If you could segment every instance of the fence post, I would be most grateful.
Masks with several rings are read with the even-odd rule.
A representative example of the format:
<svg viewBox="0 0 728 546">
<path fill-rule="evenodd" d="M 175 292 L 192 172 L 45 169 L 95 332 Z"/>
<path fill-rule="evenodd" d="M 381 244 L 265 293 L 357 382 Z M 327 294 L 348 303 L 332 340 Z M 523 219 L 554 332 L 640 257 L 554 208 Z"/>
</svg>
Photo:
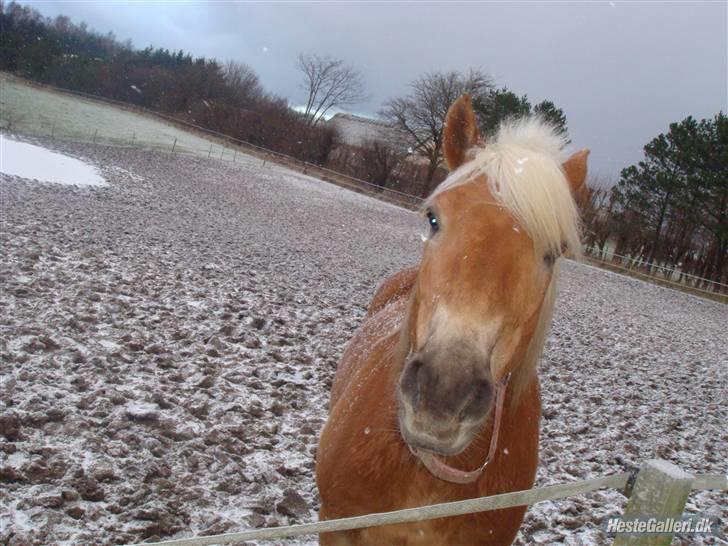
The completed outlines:
<svg viewBox="0 0 728 546">
<path fill-rule="evenodd" d="M 177 138 L 175 137 L 172 148 L 171 152 L 173 155 L 175 150 L 177 139 Z"/>
<path fill-rule="evenodd" d="M 212 146 L 214 145 L 210 144 L 210 148 L 208 152 L 208 159 L 210 158 L 212 150 Z"/>
<path fill-rule="evenodd" d="M 637 518 L 644 520 L 655 518 L 658 522 L 670 519 L 677 520 L 681 519 L 687 498 L 693 482 L 694 477 L 671 463 L 663 460 L 648 460 L 641 466 L 622 518 L 625 522 Z M 617 533 L 613 546 L 668 546 L 672 543 L 673 531 L 662 534 L 635 534 Z"/>
<path fill-rule="evenodd" d="M 93 141 L 94 145 L 96 143 L 97 133 L 98 133 L 98 129 L 96 129 L 94 134 Z"/>
<path fill-rule="evenodd" d="M 237 150 L 236 148 L 234 154 L 234 159 L 233 161 L 235 164 L 237 155 Z"/>
<path fill-rule="evenodd" d="M 220 159 L 221 160 L 222 160 L 225 149 L 224 146 L 223 146 L 221 150 Z"/>
</svg>

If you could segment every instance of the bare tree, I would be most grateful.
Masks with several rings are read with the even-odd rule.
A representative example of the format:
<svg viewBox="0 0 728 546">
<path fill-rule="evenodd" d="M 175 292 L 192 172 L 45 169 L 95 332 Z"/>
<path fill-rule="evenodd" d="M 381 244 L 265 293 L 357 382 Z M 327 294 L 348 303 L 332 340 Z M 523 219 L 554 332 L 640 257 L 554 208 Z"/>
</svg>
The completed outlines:
<svg viewBox="0 0 728 546">
<path fill-rule="evenodd" d="M 587 248 L 593 247 L 601 254 L 604 250 L 606 243 L 613 231 L 613 222 L 612 217 L 614 202 L 610 197 L 609 184 L 605 179 L 597 176 L 592 176 L 589 181 L 583 188 L 581 199 L 579 203 L 584 235 L 584 243 Z"/>
<path fill-rule="evenodd" d="M 223 66 L 223 73 L 225 81 L 231 92 L 233 100 L 240 106 L 246 107 L 260 100 L 264 95 L 264 91 L 260 83 L 259 77 L 252 68 L 245 64 L 234 60 L 230 60 Z"/>
<path fill-rule="evenodd" d="M 346 65 L 343 60 L 326 57 L 320 57 L 314 54 L 299 54 L 296 66 L 303 74 L 302 86 L 307 93 L 307 102 L 304 114 L 310 125 L 316 125 L 331 108 L 349 105 L 360 102 L 366 98 L 364 82 L 361 74 L 358 70 Z"/>
<path fill-rule="evenodd" d="M 412 92 L 407 96 L 390 99 L 385 103 L 380 115 L 407 135 L 414 150 L 427 158 L 429 164 L 427 178 L 429 185 L 442 160 L 442 145 L 443 127 L 447 112 L 451 104 L 464 93 L 470 93 L 474 101 L 487 100 L 487 96 L 493 87 L 491 78 L 484 71 L 471 69 L 468 73 L 464 74 L 453 71 L 429 73 L 411 83 Z"/>
</svg>

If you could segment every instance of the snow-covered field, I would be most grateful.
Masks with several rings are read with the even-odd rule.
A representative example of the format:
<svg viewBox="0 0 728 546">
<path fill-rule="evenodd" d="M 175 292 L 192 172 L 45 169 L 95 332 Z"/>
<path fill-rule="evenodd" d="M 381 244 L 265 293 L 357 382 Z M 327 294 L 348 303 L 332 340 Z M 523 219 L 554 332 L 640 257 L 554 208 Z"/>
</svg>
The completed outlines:
<svg viewBox="0 0 728 546">
<path fill-rule="evenodd" d="M 420 223 L 412 213 L 256 160 L 234 164 L 131 149 L 40 141 L 96 166 L 109 185 L 80 187 L 36 182 L 0 173 L 0 513 L 0 544 L 114 544 L 314 520 L 318 508 L 313 471 L 317 435 L 325 419 L 329 385 L 340 353 L 360 321 L 374 288 L 387 275 L 418 260 Z M 616 457 L 631 465 L 658 456 L 694 473 L 725 473 L 728 459 L 728 338 L 728 307 L 582 265 L 567 262 L 553 329 L 541 367 L 544 407 L 540 485 L 590 478 L 623 470 Z M 622 494 L 610 490 L 531 507 L 518 544 L 606 544 L 601 521 L 623 510 Z M 728 508 L 724 494 L 701 493 L 690 496 L 688 510 L 721 516 L 725 528 Z M 682 544 L 725 543 L 717 540 L 692 538 Z M 285 544 L 315 544 L 314 538 Z"/>
<path fill-rule="evenodd" d="M 155 149 L 171 150 L 174 144 L 175 152 L 194 153 L 207 157 L 212 143 L 212 156 L 219 157 L 223 153 L 226 160 L 234 159 L 231 150 L 223 151 L 220 145 L 164 122 L 155 117 L 140 114 L 96 101 L 38 88 L 27 84 L 5 73 L 0 72 L 0 126 L 6 126 L 8 116 L 14 120 L 15 130 L 22 130 L 24 134 L 53 135 L 57 138 L 86 141 L 138 146 Z"/>
</svg>

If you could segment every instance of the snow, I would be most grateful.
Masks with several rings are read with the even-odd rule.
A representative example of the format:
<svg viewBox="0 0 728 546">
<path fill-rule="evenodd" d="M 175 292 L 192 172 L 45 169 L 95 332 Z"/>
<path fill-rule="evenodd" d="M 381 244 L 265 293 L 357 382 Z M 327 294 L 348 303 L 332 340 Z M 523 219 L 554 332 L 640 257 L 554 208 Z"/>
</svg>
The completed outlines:
<svg viewBox="0 0 728 546">
<path fill-rule="evenodd" d="M 4 135 L 0 134 L 0 173 L 17 176 L 44 182 L 51 182 L 69 185 L 90 186 L 102 186 L 107 184 L 96 168 L 77 159 L 35 145 L 17 141 Z"/>
<path fill-rule="evenodd" d="M 95 165 L 109 185 L 89 188 L 36 182 L 0 173 L 0 363 L 0 417 L 6 437 L 0 437 L 0 544 L 111 544 L 224 532 L 315 520 L 318 505 L 313 469 L 318 436 L 327 415 L 328 395 L 336 363 L 362 319 L 375 288 L 385 276 L 418 260 L 420 219 L 416 214 L 240 154 L 238 164 L 123 148 L 64 143 L 45 139 L 35 143 Z M 553 327 L 540 368 L 544 408 L 538 486 L 607 475 L 652 458 L 666 459 L 690 474 L 727 472 L 728 438 L 725 431 L 728 372 L 728 307 L 591 267 L 566 262 Z M 618 491 L 608 490 L 531 506 L 516 544 L 605 544 L 604 519 L 621 514 L 626 500 Z M 728 517 L 724 496 L 716 492 L 692 492 L 686 511 Z M 288 488 L 300 493 L 310 509 L 306 516 L 285 516 L 277 508 Z M 707 537 L 695 537 L 676 544 L 720 544 Z M 313 537 L 275 544 L 316 544 Z"/>
</svg>

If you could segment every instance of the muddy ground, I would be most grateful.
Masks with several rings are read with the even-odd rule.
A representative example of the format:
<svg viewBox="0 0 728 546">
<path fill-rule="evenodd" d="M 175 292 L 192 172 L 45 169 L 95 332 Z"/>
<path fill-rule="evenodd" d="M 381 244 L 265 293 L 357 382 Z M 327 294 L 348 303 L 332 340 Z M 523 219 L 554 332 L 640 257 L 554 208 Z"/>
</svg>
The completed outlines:
<svg viewBox="0 0 728 546">
<path fill-rule="evenodd" d="M 32 140 L 90 161 L 101 169 L 109 186 L 84 188 L 41 183 L 0 174 L 0 538 L 2 544 L 117 544 L 315 520 L 318 500 L 313 475 L 316 439 L 325 419 L 329 388 L 338 357 L 362 318 L 375 286 L 387 275 L 418 260 L 420 223 L 415 214 L 253 159 L 234 164 L 131 149 Z M 542 451 L 538 482 L 542 485 L 606 475 L 650 458 L 665 458 L 694 474 L 727 472 L 728 307 L 580 264 L 566 263 L 553 327 L 541 366 L 544 402 Z M 518 544 L 601 544 L 607 542 L 601 526 L 606 517 L 619 514 L 625 503 L 620 493 L 610 490 L 531 507 Z M 709 513 L 728 523 L 728 502 L 718 493 L 691 494 L 687 511 Z M 679 544 L 717 544 L 725 541 L 692 537 Z M 315 544 L 314 538 L 285 544 Z"/>
</svg>

